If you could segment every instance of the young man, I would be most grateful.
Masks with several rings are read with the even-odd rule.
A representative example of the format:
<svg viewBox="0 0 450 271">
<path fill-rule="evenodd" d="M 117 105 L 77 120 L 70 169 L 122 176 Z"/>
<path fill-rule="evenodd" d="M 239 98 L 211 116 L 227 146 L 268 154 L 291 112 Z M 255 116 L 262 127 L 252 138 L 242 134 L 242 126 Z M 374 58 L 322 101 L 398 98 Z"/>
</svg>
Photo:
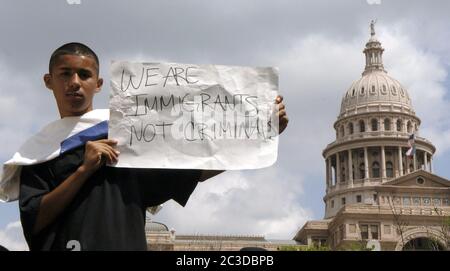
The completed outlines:
<svg viewBox="0 0 450 271">
<path fill-rule="evenodd" d="M 145 169 L 131 169 L 108 167 L 104 164 L 116 162 L 120 155 L 114 148 L 117 142 L 112 139 L 107 139 L 107 126 L 103 125 L 104 121 L 83 130 L 62 141 L 56 155 L 50 155 L 41 162 L 21 167 L 19 203 L 22 224 L 26 240 L 31 250 L 65 250 L 73 248 L 84 250 L 146 250 L 145 225 L 145 211 L 147 207 L 157 205 L 172 199 L 184 206 L 199 181 L 203 181 L 223 171 Z M 75 126 L 90 122 L 92 119 L 107 120 L 107 110 L 93 110 L 93 96 L 100 91 L 103 81 L 99 76 L 99 61 L 95 53 L 85 45 L 78 43 L 69 43 L 58 48 L 51 56 L 48 73 L 44 77 L 45 86 L 53 92 L 61 118 L 53 125 L 46 127 L 35 143 L 48 140 L 52 133 L 65 135 L 66 131 L 59 128 L 66 125 L 70 131 Z M 288 122 L 281 97 L 277 97 L 280 121 L 280 133 L 286 126 Z"/>
</svg>

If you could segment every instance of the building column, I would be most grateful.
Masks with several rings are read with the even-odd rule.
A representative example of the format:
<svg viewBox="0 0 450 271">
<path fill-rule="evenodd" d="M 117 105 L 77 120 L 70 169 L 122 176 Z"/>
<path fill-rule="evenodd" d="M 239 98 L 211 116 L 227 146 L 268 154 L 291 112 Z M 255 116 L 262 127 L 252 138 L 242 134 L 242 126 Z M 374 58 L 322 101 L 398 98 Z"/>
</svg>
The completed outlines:
<svg viewBox="0 0 450 271">
<path fill-rule="evenodd" d="M 424 169 L 425 171 L 429 171 L 428 166 L 427 152 L 425 150 L 424 153 Z"/>
<path fill-rule="evenodd" d="M 433 164 L 432 160 L 433 162 L 433 157 L 431 153 L 430 158 L 430 172 L 433 173 L 434 172 L 433 168 Z"/>
<path fill-rule="evenodd" d="M 331 161 L 329 157 L 327 157 L 326 160 L 326 175 L 327 189 L 332 186 L 332 178 L 331 174 L 332 176 L 331 167 Z"/>
<path fill-rule="evenodd" d="M 348 173 L 349 171 L 348 179 L 351 187 L 353 187 L 353 167 L 352 154 L 352 150 L 350 150 L 352 149 L 348 150 L 348 170 L 349 168 Z"/>
<path fill-rule="evenodd" d="M 414 172 L 417 168 L 417 161 L 416 157 L 417 153 L 417 149 L 415 154 L 414 152 L 413 161 L 413 170 Z"/>
<path fill-rule="evenodd" d="M 339 185 L 341 176 L 340 171 L 341 171 L 340 166 L 340 160 L 339 153 L 340 152 L 336 153 L 336 184 Z"/>
<path fill-rule="evenodd" d="M 365 173 L 365 179 L 366 181 L 369 177 L 368 161 L 368 152 L 367 147 L 364 147 L 364 157 Z"/>
<path fill-rule="evenodd" d="M 398 148 L 398 153 L 399 169 L 399 176 L 403 176 L 403 170 L 402 155 L 402 148 L 400 145 Z"/>
<path fill-rule="evenodd" d="M 385 181 L 386 177 L 386 169 L 385 152 L 385 147 L 383 146 L 381 146 L 381 172 L 382 182 Z"/>
</svg>

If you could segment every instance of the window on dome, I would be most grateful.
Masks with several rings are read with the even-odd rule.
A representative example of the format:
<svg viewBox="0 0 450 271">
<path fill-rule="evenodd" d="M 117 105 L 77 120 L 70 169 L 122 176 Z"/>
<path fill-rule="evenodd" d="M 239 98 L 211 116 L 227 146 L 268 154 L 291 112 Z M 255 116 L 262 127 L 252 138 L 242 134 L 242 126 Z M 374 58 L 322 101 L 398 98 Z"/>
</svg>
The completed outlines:
<svg viewBox="0 0 450 271">
<path fill-rule="evenodd" d="M 372 84 L 371 93 L 371 94 L 375 94 L 376 90 L 375 86 L 373 85 Z"/>
<path fill-rule="evenodd" d="M 360 132 L 365 132 L 365 124 L 363 120 L 360 120 L 359 122 Z"/>
<path fill-rule="evenodd" d="M 372 167 L 372 178 L 379 178 L 380 176 L 380 170 L 379 163 L 377 162 L 373 162 Z"/>
<path fill-rule="evenodd" d="M 396 125 L 397 131 L 400 132 L 401 132 L 402 128 L 402 121 L 399 119 L 398 118 Z"/>
<path fill-rule="evenodd" d="M 349 123 L 348 130 L 349 128 L 349 134 L 353 134 L 354 132 L 354 130 L 353 123 Z"/>
<path fill-rule="evenodd" d="M 378 121 L 376 119 L 372 119 L 371 121 L 371 125 L 372 131 L 378 131 Z"/>
<path fill-rule="evenodd" d="M 361 94 L 364 95 L 365 95 L 365 90 L 363 86 L 361 89 Z"/>
<path fill-rule="evenodd" d="M 386 118 L 384 121 L 384 127 L 385 131 L 390 131 L 391 129 L 391 124 L 390 119 Z"/>
<path fill-rule="evenodd" d="M 394 85 L 393 87 L 392 85 L 391 92 L 395 97 L 397 95 L 397 91 Z"/>
<path fill-rule="evenodd" d="M 405 95 L 405 93 L 403 89 L 401 87 L 400 92 L 401 96 L 404 97 Z"/>
<path fill-rule="evenodd" d="M 386 85 L 383 85 L 382 88 L 382 93 L 385 94 L 387 93 L 387 90 Z"/>
<path fill-rule="evenodd" d="M 353 89 L 352 94 L 353 98 L 355 95 L 355 89 Z"/>
<path fill-rule="evenodd" d="M 363 163 L 361 163 L 359 167 L 359 171 L 360 179 L 364 179 L 365 177 L 365 164 Z"/>
<path fill-rule="evenodd" d="M 407 131 L 408 133 L 412 133 L 412 125 L 410 121 L 408 121 L 407 124 Z"/>
<path fill-rule="evenodd" d="M 393 163 L 389 161 L 389 162 L 386 163 L 386 175 L 388 178 L 392 178 L 393 176 Z"/>
</svg>

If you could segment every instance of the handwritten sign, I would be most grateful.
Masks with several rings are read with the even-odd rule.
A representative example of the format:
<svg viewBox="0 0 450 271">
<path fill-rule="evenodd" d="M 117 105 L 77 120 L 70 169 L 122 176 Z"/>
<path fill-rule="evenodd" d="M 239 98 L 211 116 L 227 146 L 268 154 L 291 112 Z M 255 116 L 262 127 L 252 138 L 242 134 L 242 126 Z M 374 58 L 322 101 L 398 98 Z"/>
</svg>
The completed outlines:
<svg viewBox="0 0 450 271">
<path fill-rule="evenodd" d="M 119 160 L 115 167 L 214 169 L 219 170 L 242 169 L 252 169 L 270 166 L 276 161 L 278 144 L 277 130 L 278 126 L 274 102 L 278 88 L 278 74 L 275 68 L 258 68 L 212 65 L 195 65 L 172 63 L 145 63 L 111 62 L 111 83 L 109 137 L 118 140 Z"/>
</svg>

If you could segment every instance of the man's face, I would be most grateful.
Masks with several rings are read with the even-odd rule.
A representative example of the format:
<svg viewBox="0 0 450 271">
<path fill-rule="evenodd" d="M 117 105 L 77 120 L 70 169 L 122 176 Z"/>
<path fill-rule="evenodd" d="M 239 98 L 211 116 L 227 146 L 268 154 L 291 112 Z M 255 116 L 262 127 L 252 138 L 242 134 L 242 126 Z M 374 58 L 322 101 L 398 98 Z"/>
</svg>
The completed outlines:
<svg viewBox="0 0 450 271">
<path fill-rule="evenodd" d="M 95 93 L 99 92 L 103 82 L 101 78 L 98 77 L 98 68 L 94 59 L 90 56 L 68 55 L 60 55 L 51 70 L 51 73 L 44 76 L 44 80 L 47 87 L 53 91 L 61 118 L 69 116 L 79 116 L 92 110 L 93 97 Z"/>
</svg>

